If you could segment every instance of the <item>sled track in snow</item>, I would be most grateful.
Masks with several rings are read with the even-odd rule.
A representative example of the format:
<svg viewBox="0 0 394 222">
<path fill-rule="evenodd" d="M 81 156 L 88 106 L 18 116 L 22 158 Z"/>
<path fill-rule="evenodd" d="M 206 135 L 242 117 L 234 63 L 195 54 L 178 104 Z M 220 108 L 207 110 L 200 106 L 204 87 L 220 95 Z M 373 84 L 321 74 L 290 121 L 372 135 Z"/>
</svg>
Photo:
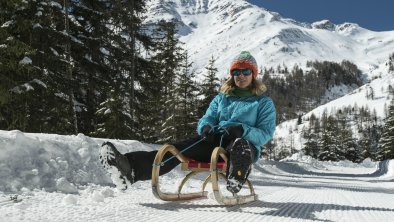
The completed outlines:
<svg viewBox="0 0 394 222">
<path fill-rule="evenodd" d="M 0 221 L 126 221 L 204 221 L 322 221 L 391 221 L 394 216 L 394 182 L 390 180 L 382 180 L 378 177 L 387 172 L 387 163 L 381 163 L 377 171 L 369 174 L 363 174 L 315 173 L 295 168 L 293 163 L 284 163 L 272 165 L 262 163 L 256 165 L 250 179 L 254 184 L 256 192 L 259 196 L 259 200 L 254 202 L 238 206 L 227 207 L 218 205 L 211 194 L 207 198 L 190 201 L 166 202 L 154 198 L 151 190 L 149 181 L 137 182 L 131 189 L 124 192 L 115 191 L 114 195 L 100 199 L 95 196 L 111 188 L 105 187 L 89 187 L 76 195 L 67 195 L 60 193 L 36 192 L 21 202 L 0 207 Z M 182 178 L 176 173 L 162 177 L 163 189 L 174 190 L 176 182 Z M 192 180 L 187 189 L 200 189 L 201 180 Z M 71 197 L 75 198 L 75 203 L 71 204 L 65 201 L 66 197 Z M 293 168 L 293 172 L 285 171 Z M 33 215 L 43 215 L 38 217 Z"/>
</svg>

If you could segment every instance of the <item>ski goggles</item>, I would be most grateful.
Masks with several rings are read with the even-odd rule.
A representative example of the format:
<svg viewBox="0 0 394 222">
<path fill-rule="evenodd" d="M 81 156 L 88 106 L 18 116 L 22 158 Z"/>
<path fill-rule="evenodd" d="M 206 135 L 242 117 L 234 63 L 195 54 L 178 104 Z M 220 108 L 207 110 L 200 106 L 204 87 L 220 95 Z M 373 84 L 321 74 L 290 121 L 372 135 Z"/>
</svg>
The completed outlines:
<svg viewBox="0 0 394 222">
<path fill-rule="evenodd" d="M 240 76 L 238 75 L 243 74 L 244 76 L 248 76 L 252 74 L 252 70 L 250 69 L 234 69 L 231 71 L 231 75 L 234 76 Z"/>
</svg>

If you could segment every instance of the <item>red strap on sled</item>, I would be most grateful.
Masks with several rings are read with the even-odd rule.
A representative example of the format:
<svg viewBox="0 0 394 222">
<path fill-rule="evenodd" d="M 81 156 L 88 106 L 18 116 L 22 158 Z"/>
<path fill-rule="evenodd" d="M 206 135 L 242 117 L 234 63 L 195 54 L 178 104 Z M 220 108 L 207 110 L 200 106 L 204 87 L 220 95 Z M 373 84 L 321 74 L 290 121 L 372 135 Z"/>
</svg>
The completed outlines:
<svg viewBox="0 0 394 222">
<path fill-rule="evenodd" d="M 208 171 L 210 168 L 210 163 L 195 161 L 197 160 L 191 160 L 186 163 L 187 164 L 187 168 L 191 170 L 196 169 L 206 169 Z M 224 160 L 223 162 L 218 162 L 217 165 L 217 169 L 221 171 L 224 170 L 225 164 Z"/>
</svg>

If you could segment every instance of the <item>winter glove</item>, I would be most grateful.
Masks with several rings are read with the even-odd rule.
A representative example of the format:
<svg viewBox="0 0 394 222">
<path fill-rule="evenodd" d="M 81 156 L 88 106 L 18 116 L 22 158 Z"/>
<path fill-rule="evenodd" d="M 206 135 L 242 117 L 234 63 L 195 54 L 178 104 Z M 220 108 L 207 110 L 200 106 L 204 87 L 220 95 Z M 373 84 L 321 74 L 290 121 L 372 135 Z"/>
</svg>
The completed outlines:
<svg viewBox="0 0 394 222">
<path fill-rule="evenodd" d="M 207 125 L 205 125 L 202 130 L 201 137 L 202 138 L 208 141 L 213 141 L 214 139 L 214 131 L 211 126 Z"/>
<path fill-rule="evenodd" d="M 228 138 L 233 140 L 237 138 L 241 138 L 244 132 L 242 125 L 232 125 L 234 126 L 230 126 L 226 128 L 225 129 L 225 133 L 227 137 Z"/>
</svg>

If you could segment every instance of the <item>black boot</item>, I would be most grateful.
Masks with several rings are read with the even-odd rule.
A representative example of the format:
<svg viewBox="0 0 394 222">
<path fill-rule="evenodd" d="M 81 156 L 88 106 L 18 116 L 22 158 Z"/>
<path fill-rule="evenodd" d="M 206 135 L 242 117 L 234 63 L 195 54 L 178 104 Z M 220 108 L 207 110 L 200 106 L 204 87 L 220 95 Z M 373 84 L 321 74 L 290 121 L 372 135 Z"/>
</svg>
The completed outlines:
<svg viewBox="0 0 394 222">
<path fill-rule="evenodd" d="M 131 166 L 126 156 L 122 155 L 111 142 L 104 142 L 101 147 L 99 157 L 100 161 L 103 166 L 110 174 L 112 180 L 117 187 L 123 190 L 127 189 L 127 184 L 132 185 L 135 181 L 135 174 L 134 170 Z"/>
<path fill-rule="evenodd" d="M 232 193 L 238 193 L 241 189 L 247 178 L 250 172 L 254 156 L 254 152 L 253 148 L 248 141 L 240 138 L 238 138 L 234 141 L 233 145 L 228 148 L 229 156 L 229 163 L 227 169 L 227 184 L 226 189 Z"/>
</svg>

